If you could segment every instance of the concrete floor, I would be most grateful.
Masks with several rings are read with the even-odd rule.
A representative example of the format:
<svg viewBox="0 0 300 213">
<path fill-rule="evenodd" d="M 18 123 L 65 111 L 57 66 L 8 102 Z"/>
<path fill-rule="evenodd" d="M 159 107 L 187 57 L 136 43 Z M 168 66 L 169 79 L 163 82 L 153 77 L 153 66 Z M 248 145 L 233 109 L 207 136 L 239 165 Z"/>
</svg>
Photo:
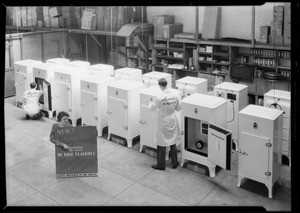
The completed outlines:
<svg viewBox="0 0 300 213">
<path fill-rule="evenodd" d="M 6 182 L 7 206 L 124 206 L 151 206 L 155 205 L 164 206 L 262 206 L 270 211 L 291 211 L 291 168 L 283 164 L 281 179 L 282 185 L 275 183 L 273 191 L 273 199 L 269 199 L 267 189 L 263 184 L 247 179 L 243 179 L 240 189 L 237 185 L 237 153 L 233 150 L 232 157 L 232 171 L 227 171 L 219 168 L 215 178 L 192 171 L 186 168 L 171 169 L 168 161 L 166 171 L 153 170 L 150 166 L 156 162 L 155 158 L 139 152 L 139 143 L 134 144 L 131 149 L 107 140 L 105 135 L 98 139 L 98 177 L 56 179 L 55 170 L 55 164 L 54 145 L 49 142 L 49 133 L 55 120 L 44 118 L 38 121 L 26 120 L 24 112 L 15 106 L 15 97 L 5 98 L 5 124 Z"/>
</svg>

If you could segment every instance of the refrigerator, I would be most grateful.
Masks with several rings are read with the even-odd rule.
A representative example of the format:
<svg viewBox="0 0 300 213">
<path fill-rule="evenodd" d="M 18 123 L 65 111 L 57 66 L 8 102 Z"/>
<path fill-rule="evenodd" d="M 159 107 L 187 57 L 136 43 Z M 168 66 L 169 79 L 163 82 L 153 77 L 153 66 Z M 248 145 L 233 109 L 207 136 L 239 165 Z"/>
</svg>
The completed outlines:
<svg viewBox="0 0 300 213">
<path fill-rule="evenodd" d="M 52 102 L 54 101 L 53 96 L 54 73 L 55 69 L 59 69 L 64 65 L 61 65 L 53 63 L 42 63 L 33 66 L 33 80 L 37 83 L 37 87 L 38 89 L 43 91 L 43 95 L 40 96 L 39 103 L 42 108 L 42 110 L 46 111 L 48 116 L 46 117 L 52 118 L 55 110 L 54 107 L 55 104 Z"/>
<path fill-rule="evenodd" d="M 92 75 L 100 75 L 102 77 L 113 77 L 114 75 L 114 66 L 106 64 L 94 64 L 96 65 L 91 65 L 89 68 L 89 74 Z"/>
<path fill-rule="evenodd" d="M 224 82 L 215 86 L 214 87 L 214 96 L 222 97 L 223 98 L 227 100 L 227 117 L 226 128 L 232 132 L 232 136 L 233 142 L 235 146 L 235 150 L 238 150 L 239 133 L 238 130 L 239 116 L 238 112 L 244 108 L 248 105 L 248 86 L 241 84 L 226 82 Z"/>
<path fill-rule="evenodd" d="M 192 94 L 197 93 L 203 94 L 207 94 L 207 79 L 206 79 L 195 77 L 186 76 L 186 77 L 176 80 L 176 87 L 180 90 L 182 94 L 182 98 L 186 97 Z"/>
<path fill-rule="evenodd" d="M 283 111 L 283 118 L 282 139 L 282 154 L 288 157 L 289 161 L 289 165 L 291 168 L 291 129 L 290 131 L 291 123 L 290 115 L 291 111 L 291 95 L 289 91 L 277 90 L 273 89 L 264 94 L 264 106 L 266 107 L 279 109 Z"/>
<path fill-rule="evenodd" d="M 116 69 L 114 73 L 116 75 L 114 76 L 116 80 L 120 80 L 121 79 L 125 80 L 129 80 L 133 81 L 142 82 L 142 70 L 136 68 L 132 68 L 126 67 L 124 68 Z"/>
<path fill-rule="evenodd" d="M 248 178 L 256 181 L 265 184 L 268 189 L 268 197 L 272 198 L 273 194 L 272 191 L 273 185 L 280 176 L 281 172 L 281 166 L 282 144 L 281 140 L 282 136 L 283 114 L 281 110 L 255 105 L 249 105 L 239 112 L 239 128 L 238 128 L 240 136 L 238 155 L 238 182 L 237 186 L 240 187 L 242 178 Z"/>
<path fill-rule="evenodd" d="M 183 167 L 185 160 L 193 161 L 208 167 L 210 177 L 215 177 L 215 171 L 217 165 L 227 170 L 230 170 L 231 160 L 231 132 L 226 129 L 227 109 L 227 104 L 225 99 L 218 97 L 197 93 L 191 94 L 193 95 L 188 96 L 182 100 L 181 116 L 182 126 L 182 157 L 181 166 Z"/>
<path fill-rule="evenodd" d="M 76 61 L 71 61 L 65 64 L 67 65 L 74 66 L 74 67 L 88 69 L 90 66 L 90 62 L 86 61 L 74 60 Z"/>
<path fill-rule="evenodd" d="M 143 82 L 145 86 L 145 87 L 149 87 L 154 85 L 158 85 L 158 80 L 162 78 L 165 78 L 167 82 L 167 87 L 170 88 L 171 88 L 172 84 L 172 75 L 168 73 L 155 71 L 152 71 L 142 75 Z"/>
<path fill-rule="evenodd" d="M 109 82 L 115 81 L 113 77 L 102 78 L 98 75 L 91 75 L 85 77 L 81 79 L 81 101 L 80 105 L 81 107 L 82 125 L 89 125 L 98 127 L 97 128 L 99 138 L 102 136 L 103 128 L 108 126 L 108 119 L 107 108 L 108 110 L 107 101 L 107 86 Z"/>
<path fill-rule="evenodd" d="M 140 150 L 138 151 L 142 152 L 143 150 L 143 146 L 151 147 L 152 148 L 156 149 L 158 145 L 154 144 L 154 140 L 157 124 L 157 118 L 158 114 L 157 111 L 150 111 L 148 108 L 149 102 L 151 98 L 154 102 L 161 93 L 162 92 L 158 85 L 153 85 L 155 86 L 151 86 L 144 89 L 140 92 L 140 122 L 139 120 L 140 126 Z M 181 93 L 178 89 L 170 89 L 173 93 L 177 95 L 178 99 L 181 100 Z M 180 127 L 181 121 L 181 111 L 175 111 L 176 115 L 179 125 Z M 171 148 L 167 147 L 166 162 L 169 158 L 168 154 L 170 149 Z"/>
<path fill-rule="evenodd" d="M 63 58 L 54 58 L 46 60 L 46 64 L 47 63 L 62 64 L 60 65 L 66 64 L 70 62 L 69 59 Z"/>
<path fill-rule="evenodd" d="M 15 75 L 15 85 L 14 83 L 16 90 L 16 106 L 19 106 L 21 102 L 22 104 L 23 99 L 22 97 L 25 91 L 30 89 L 30 83 L 32 83 L 34 81 L 33 76 L 33 66 L 38 64 L 42 64 L 44 62 L 40 61 L 27 59 L 25 60 L 17 61 L 14 63 Z"/>
<path fill-rule="evenodd" d="M 76 124 L 77 120 L 81 117 L 80 112 L 81 111 L 80 104 L 80 79 L 88 75 L 88 73 L 83 71 L 79 68 L 67 66 L 68 67 L 64 67 L 55 70 L 54 75 L 54 83 L 53 87 L 54 91 L 54 99 L 56 115 L 61 111 L 65 111 L 69 113 L 73 124 Z"/>
<path fill-rule="evenodd" d="M 140 92 L 144 87 L 143 82 L 138 82 L 127 80 L 117 80 L 108 84 L 107 94 L 108 98 L 108 140 L 110 140 L 111 134 L 117 135 L 126 139 L 128 147 L 132 147 L 132 140 L 136 137 L 140 135 L 139 123 L 140 119 Z"/>
</svg>

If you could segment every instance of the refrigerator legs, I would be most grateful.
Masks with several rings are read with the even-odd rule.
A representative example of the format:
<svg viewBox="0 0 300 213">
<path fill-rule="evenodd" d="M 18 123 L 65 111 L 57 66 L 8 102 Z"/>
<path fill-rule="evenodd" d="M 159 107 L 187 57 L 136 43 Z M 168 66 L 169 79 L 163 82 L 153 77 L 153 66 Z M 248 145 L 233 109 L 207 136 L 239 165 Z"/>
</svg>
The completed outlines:
<svg viewBox="0 0 300 213">
<path fill-rule="evenodd" d="M 139 152 L 142 152 L 143 148 L 143 144 L 140 143 L 140 147 Z"/>
<path fill-rule="evenodd" d="M 182 158 L 180 165 L 182 168 L 185 162 L 185 159 Z"/>
<path fill-rule="evenodd" d="M 273 185 L 271 184 L 269 185 L 265 184 L 268 189 L 268 196 L 271 200 L 273 198 L 272 193 Z"/>
<path fill-rule="evenodd" d="M 215 174 L 216 166 L 212 166 L 214 167 L 208 167 L 209 171 L 210 178 L 211 177 L 215 177 Z"/>
<path fill-rule="evenodd" d="M 127 139 L 127 147 L 131 148 L 132 146 L 132 139 Z"/>
<path fill-rule="evenodd" d="M 108 136 L 107 140 L 110 141 L 111 134 L 109 133 L 108 132 Z"/>
<path fill-rule="evenodd" d="M 240 187 L 241 185 L 241 181 L 244 177 L 240 175 L 238 175 L 238 181 L 237 186 Z"/>
</svg>

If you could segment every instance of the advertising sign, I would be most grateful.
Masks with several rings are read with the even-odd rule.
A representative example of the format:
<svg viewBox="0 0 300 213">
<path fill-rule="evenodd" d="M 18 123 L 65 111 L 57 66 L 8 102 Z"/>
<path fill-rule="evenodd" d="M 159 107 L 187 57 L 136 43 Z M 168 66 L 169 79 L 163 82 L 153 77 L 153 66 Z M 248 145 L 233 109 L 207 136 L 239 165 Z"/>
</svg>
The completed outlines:
<svg viewBox="0 0 300 213">
<path fill-rule="evenodd" d="M 69 149 L 65 149 L 61 146 L 55 146 L 56 170 L 56 174 L 57 178 L 76 177 L 97 176 L 98 171 L 97 148 L 97 131 L 96 126 L 79 126 L 75 127 L 63 127 L 55 129 L 55 138 L 69 146 Z"/>
</svg>

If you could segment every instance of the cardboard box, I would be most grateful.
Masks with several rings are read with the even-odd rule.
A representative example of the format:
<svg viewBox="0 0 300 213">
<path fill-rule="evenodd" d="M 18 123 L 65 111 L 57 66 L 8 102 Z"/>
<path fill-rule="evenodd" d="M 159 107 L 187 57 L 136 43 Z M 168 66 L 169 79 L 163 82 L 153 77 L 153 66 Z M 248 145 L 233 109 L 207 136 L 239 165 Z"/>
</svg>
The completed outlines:
<svg viewBox="0 0 300 213">
<path fill-rule="evenodd" d="M 43 7 L 43 14 L 44 16 L 48 16 L 49 14 L 49 7 Z"/>
<path fill-rule="evenodd" d="M 284 6 L 274 6 L 274 12 L 283 12 L 284 10 Z"/>
<path fill-rule="evenodd" d="M 274 35 L 283 35 L 283 22 L 281 21 L 277 21 L 279 22 L 273 21 L 275 22 L 271 22 L 271 34 Z"/>
<path fill-rule="evenodd" d="M 284 40 L 283 42 L 283 36 L 281 35 L 270 35 L 269 38 L 269 43 L 275 45 L 283 45 Z"/>
<path fill-rule="evenodd" d="M 174 36 L 174 34 L 178 33 L 182 33 L 183 31 L 183 24 L 181 23 L 176 23 L 172 24 L 169 24 L 163 25 L 163 38 L 173 38 Z"/>
<path fill-rule="evenodd" d="M 290 32 L 291 28 L 291 22 L 289 21 L 285 22 L 284 23 L 284 31 L 288 31 L 289 30 Z"/>
<path fill-rule="evenodd" d="M 289 21 L 290 23 L 291 17 L 291 3 L 289 3 L 285 2 L 284 5 L 284 22 Z"/>
<path fill-rule="evenodd" d="M 291 45 L 291 31 L 289 30 L 285 31 L 284 32 L 284 37 L 283 35 L 284 39 L 284 43 L 283 41 L 284 45 Z"/>
<path fill-rule="evenodd" d="M 268 26 L 261 26 L 260 29 L 260 37 L 267 36 L 270 34 L 270 28 L 272 27 Z"/>
<path fill-rule="evenodd" d="M 259 41 L 261 42 L 259 43 L 267 44 L 268 42 L 268 35 L 264 36 L 260 36 Z"/>
<path fill-rule="evenodd" d="M 284 19 L 283 12 L 274 12 L 274 21 L 283 21 Z"/>
<path fill-rule="evenodd" d="M 168 24 L 173 24 L 175 19 L 175 16 L 173 15 L 162 15 L 160 16 L 156 16 L 153 18 L 154 32 L 154 37 L 157 38 L 163 38 L 164 35 L 163 30 L 163 25 Z"/>
</svg>

